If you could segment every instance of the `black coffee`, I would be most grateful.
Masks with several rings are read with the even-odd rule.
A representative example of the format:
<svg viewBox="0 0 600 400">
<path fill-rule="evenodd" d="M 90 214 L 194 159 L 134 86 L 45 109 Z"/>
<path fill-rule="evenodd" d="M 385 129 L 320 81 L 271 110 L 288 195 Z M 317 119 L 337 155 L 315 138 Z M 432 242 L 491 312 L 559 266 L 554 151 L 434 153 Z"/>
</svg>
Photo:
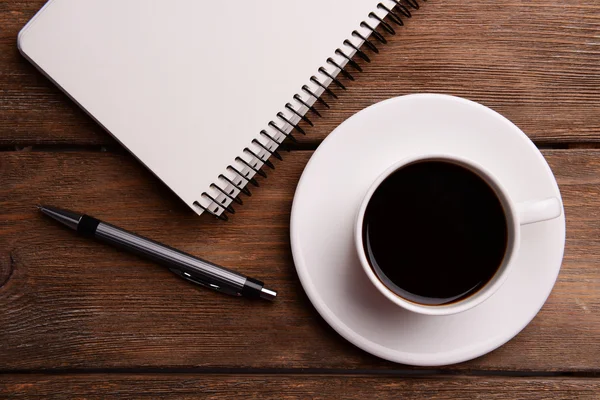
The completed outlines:
<svg viewBox="0 0 600 400">
<path fill-rule="evenodd" d="M 376 190 L 367 207 L 363 224 L 363 242 L 370 265 L 384 284 L 405 299 L 417 303 L 431 305 L 443 305 L 461 300 L 473 294 L 489 282 L 501 264 L 507 247 L 507 223 L 503 208 L 493 189 L 480 177 L 468 169 L 448 162 L 438 161 L 423 161 L 405 167 L 390 175 Z"/>
</svg>

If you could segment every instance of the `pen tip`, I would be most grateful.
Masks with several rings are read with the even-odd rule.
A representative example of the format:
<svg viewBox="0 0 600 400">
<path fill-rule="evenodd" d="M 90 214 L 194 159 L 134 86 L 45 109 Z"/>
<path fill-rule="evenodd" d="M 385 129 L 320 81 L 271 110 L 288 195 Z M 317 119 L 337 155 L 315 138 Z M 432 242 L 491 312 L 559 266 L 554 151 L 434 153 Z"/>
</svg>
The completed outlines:
<svg viewBox="0 0 600 400">
<path fill-rule="evenodd" d="M 274 291 L 263 287 L 261 290 L 260 297 L 263 299 L 270 301 L 274 301 L 277 295 L 278 294 Z"/>
<path fill-rule="evenodd" d="M 41 210 L 45 207 L 43 206 L 38 204 L 37 206 L 36 204 L 36 208 L 39 210 Z"/>
</svg>

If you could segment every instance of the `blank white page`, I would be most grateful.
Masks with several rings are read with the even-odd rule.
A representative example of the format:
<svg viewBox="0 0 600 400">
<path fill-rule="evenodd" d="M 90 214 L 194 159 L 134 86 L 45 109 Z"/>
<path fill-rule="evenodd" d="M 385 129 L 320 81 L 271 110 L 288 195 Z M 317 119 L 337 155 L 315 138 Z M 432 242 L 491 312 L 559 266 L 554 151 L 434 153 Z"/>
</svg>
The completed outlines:
<svg viewBox="0 0 600 400">
<path fill-rule="evenodd" d="M 359 46 L 363 41 L 351 34 L 355 29 L 368 37 L 369 29 L 360 28 L 361 20 L 377 27 L 377 20 L 368 16 L 371 11 L 384 18 L 386 13 L 376 7 L 380 0 L 230 0 L 223 1 L 188 0 L 50 0 L 19 34 L 19 47 L 22 53 L 61 88 L 199 214 L 203 212 L 198 203 L 220 214 L 224 210 L 215 206 L 206 194 L 225 204 L 230 200 L 210 185 L 215 184 L 236 196 L 238 190 L 219 176 L 223 174 L 235 183 L 247 184 L 229 165 L 250 177 L 255 173 L 237 157 L 253 165 L 257 161 L 246 148 L 262 157 L 269 154 L 252 139 L 272 149 L 276 144 L 260 133 L 262 129 L 279 141 L 285 136 L 268 125 L 272 120 L 287 133 L 292 128 L 276 115 L 281 111 L 293 123 L 299 118 L 284 108 L 288 102 L 302 114 L 307 110 L 292 98 L 297 93 L 310 105 L 316 100 L 301 90 L 313 75 L 326 84 L 331 82 L 317 69 L 322 66 L 335 75 L 339 72 L 325 61 L 331 56 L 343 66 L 345 59 L 334 55 L 337 48 L 354 55 L 352 48 L 343 44 L 346 38 Z M 384 0 L 383 4 L 393 8 L 394 2 Z M 317 85 L 310 84 L 314 92 L 321 93 Z"/>
</svg>

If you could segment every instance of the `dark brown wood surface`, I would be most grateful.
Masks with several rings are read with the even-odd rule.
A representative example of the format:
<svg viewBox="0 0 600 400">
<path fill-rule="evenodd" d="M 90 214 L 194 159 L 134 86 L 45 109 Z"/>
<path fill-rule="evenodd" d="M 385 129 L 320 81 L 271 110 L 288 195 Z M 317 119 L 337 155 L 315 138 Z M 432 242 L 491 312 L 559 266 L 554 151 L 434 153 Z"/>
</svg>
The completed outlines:
<svg viewBox="0 0 600 400">
<path fill-rule="evenodd" d="M 55 376 L 40 375 L 24 376 L 7 376 L 4 382 L 0 382 L 0 392 L 19 393 L 14 399 L 46 398 L 50 396 L 67 399 L 82 398 L 89 400 L 111 398 L 115 396 L 131 399 L 145 398 L 192 399 L 200 398 L 213 400 L 234 398 L 279 400 L 303 398 L 314 399 L 386 399 L 420 400 L 425 399 L 456 400 L 460 399 L 479 400 L 499 399 L 526 400 L 552 399 L 557 400 L 597 400 L 600 389 L 600 381 L 596 379 L 561 378 L 557 379 L 540 378 L 450 377 L 409 378 L 384 376 L 378 377 L 359 375 L 350 379 L 337 375 L 216 375 L 200 376 L 193 374 L 176 374 L 110 375 L 77 375 Z"/>
<path fill-rule="evenodd" d="M 0 397 L 41 398 L 171 397 L 184 398 L 206 395 L 221 399 L 251 393 L 263 398 L 330 397 L 475 398 L 600 398 L 600 57 L 600 3 L 596 0 L 479 1 L 429 0 L 374 59 L 329 109 L 303 140 L 278 167 L 228 223 L 196 215 L 18 54 L 15 34 L 41 6 L 44 0 L 0 1 L 0 375 Z M 336 334 L 312 308 L 297 279 L 289 246 L 289 211 L 298 179 L 315 146 L 337 125 L 358 110 L 383 99 L 412 92 L 440 92 L 464 96 L 490 106 L 515 121 L 540 147 L 558 178 L 567 214 L 566 254 L 558 282 L 542 311 L 517 337 L 494 352 L 467 363 L 435 369 L 415 368 L 382 361 L 352 346 Z M 175 278 L 169 271 L 133 256 L 81 238 L 39 215 L 34 205 L 44 203 L 80 210 L 123 227 L 264 280 L 281 293 L 275 304 L 247 302 L 199 289 Z"/>
<path fill-rule="evenodd" d="M 318 316 L 303 293 L 292 262 L 288 236 L 289 215 L 295 185 L 312 151 L 292 151 L 272 174 L 228 223 L 194 215 L 130 156 L 95 152 L 0 152 L 4 197 L 0 218 L 0 258 L 12 265 L 12 275 L 0 292 L 0 319 L 7 324 L 0 341 L 3 369 L 186 367 L 261 368 L 393 369 L 398 366 L 377 359 L 357 349 L 339 337 Z M 552 371 L 595 371 L 600 365 L 600 270 L 597 264 L 600 253 L 600 219 L 600 150 L 549 150 L 543 151 L 558 178 L 569 220 L 566 254 L 559 280 L 546 306 L 525 331 L 498 351 L 452 369 Z M 198 288 L 174 277 L 169 271 L 138 258 L 85 239 L 40 216 L 34 204 L 59 204 L 68 209 L 83 210 L 101 219 L 261 279 L 281 292 L 275 304 L 246 302 Z"/>
<path fill-rule="evenodd" d="M 305 142 L 317 143 L 341 122 L 364 107 L 393 96 L 419 92 L 448 93 L 478 101 L 504 114 L 522 128 L 536 142 L 545 143 L 600 142 L 600 49 L 598 45 L 600 25 L 598 0 L 473 1 L 455 0 L 429 0 L 391 39 L 379 55 L 372 55 L 372 64 L 361 62 L 365 70 L 356 81 L 348 84 L 348 91 L 340 94 L 339 100 L 327 99 L 333 107 L 317 125 L 309 130 Z M 0 146 L 20 146 L 34 144 L 117 144 L 109 136 L 19 55 L 16 46 L 16 34 L 46 0 L 13 1 L 3 0 L 0 5 L 0 83 L 3 93 L 0 105 L 0 117 L 4 134 L 0 136 Z"/>
</svg>

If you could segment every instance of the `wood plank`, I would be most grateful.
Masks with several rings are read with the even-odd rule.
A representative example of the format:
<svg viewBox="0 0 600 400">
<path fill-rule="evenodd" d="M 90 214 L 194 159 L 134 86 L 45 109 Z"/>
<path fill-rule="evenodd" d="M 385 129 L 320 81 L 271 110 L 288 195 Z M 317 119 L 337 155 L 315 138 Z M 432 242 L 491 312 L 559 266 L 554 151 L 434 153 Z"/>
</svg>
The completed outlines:
<svg viewBox="0 0 600 400">
<path fill-rule="evenodd" d="M 299 398 L 322 399 L 340 398 L 349 399 L 379 399 L 400 398 L 404 400 L 420 400 L 425 398 L 434 400 L 479 399 L 486 400 L 490 399 L 533 400 L 551 398 L 555 400 L 586 399 L 597 399 L 600 391 L 600 379 L 552 378 L 449 377 L 412 378 L 408 377 L 324 376 L 248 375 L 192 375 L 180 374 L 174 375 L 156 374 L 122 375 L 109 374 L 105 375 L 73 375 L 59 376 L 37 375 L 21 375 L 5 376 L 0 384 L 0 398 L 21 399 L 42 398 L 63 399 L 103 399 L 116 396 L 131 399 L 195 399 L 199 397 L 206 399 L 295 399 Z"/>
<path fill-rule="evenodd" d="M 397 28 L 398 34 L 379 55 L 372 55 L 372 64 L 361 63 L 365 69 L 355 82 L 348 82 L 349 92 L 341 93 L 339 100 L 328 99 L 333 109 L 324 112 L 324 116 L 302 141 L 315 144 L 320 141 L 340 123 L 354 113 L 376 102 L 395 96 L 418 92 L 438 92 L 466 97 L 489 106 L 506 115 L 538 142 L 600 142 L 600 52 L 598 37 L 600 30 L 600 3 L 596 0 L 534 0 L 525 2 L 488 0 L 473 2 L 448 0 L 427 2 L 404 27 Z M 117 144 L 109 136 L 19 55 L 16 46 L 16 36 L 19 30 L 43 4 L 46 0 L 0 0 L 0 86 L 3 92 L 0 101 L 0 146 L 43 144 Z"/>
<path fill-rule="evenodd" d="M 0 152 L 0 264 L 10 277 L 0 290 L 0 371 L 57 368 L 203 367 L 210 368 L 304 368 L 393 369 L 399 367 L 364 353 L 342 339 L 318 316 L 303 292 L 294 269 L 289 244 L 289 213 L 296 183 L 312 151 L 294 151 L 281 164 L 228 223 L 196 216 L 129 155 L 94 152 Z M 545 150 L 545 154 L 558 177 L 566 208 L 568 235 L 565 259 L 557 285 L 542 311 L 520 335 L 497 351 L 454 368 L 470 370 L 600 371 L 600 218 L 600 150 Z M 165 269 L 118 251 L 81 238 L 39 215 L 34 205 L 45 203 L 81 211 L 263 280 L 281 293 L 275 304 L 249 302 L 201 289 L 175 278 Z"/>
</svg>

